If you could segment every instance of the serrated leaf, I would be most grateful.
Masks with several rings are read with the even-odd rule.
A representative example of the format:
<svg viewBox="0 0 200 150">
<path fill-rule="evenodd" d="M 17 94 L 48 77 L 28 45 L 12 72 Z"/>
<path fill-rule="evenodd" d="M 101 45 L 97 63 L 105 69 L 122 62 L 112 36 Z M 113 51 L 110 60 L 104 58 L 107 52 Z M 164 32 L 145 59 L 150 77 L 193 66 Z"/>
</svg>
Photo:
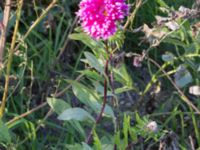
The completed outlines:
<svg viewBox="0 0 200 150">
<path fill-rule="evenodd" d="M 60 114 L 65 110 L 70 107 L 70 105 L 64 101 L 60 99 L 52 98 L 47 98 L 47 101 L 49 105 L 53 110 L 54 111 L 58 114 Z"/>
<path fill-rule="evenodd" d="M 4 124 L 0 119 L 0 142 L 5 142 L 10 143 L 11 139 L 8 128 L 4 125 Z"/>
<path fill-rule="evenodd" d="M 136 111 L 135 117 L 137 118 L 135 118 L 137 123 L 141 126 L 143 126 L 144 122 L 140 117 L 138 113 Z"/>
<path fill-rule="evenodd" d="M 70 120 L 85 121 L 92 120 L 90 121 L 95 122 L 95 120 L 88 112 L 81 108 L 70 108 L 64 111 L 64 112 L 59 115 L 58 119 L 61 120 L 69 121 Z"/>
<path fill-rule="evenodd" d="M 138 140 L 137 133 L 136 129 L 134 128 L 129 128 L 129 133 L 132 141 L 136 142 Z"/>
</svg>

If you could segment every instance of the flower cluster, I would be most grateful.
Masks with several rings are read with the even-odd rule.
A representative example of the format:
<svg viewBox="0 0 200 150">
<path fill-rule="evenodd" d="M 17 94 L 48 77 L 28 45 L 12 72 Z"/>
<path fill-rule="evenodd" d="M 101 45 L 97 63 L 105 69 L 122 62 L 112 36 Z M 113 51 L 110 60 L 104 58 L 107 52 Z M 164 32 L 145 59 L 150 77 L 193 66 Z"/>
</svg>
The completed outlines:
<svg viewBox="0 0 200 150">
<path fill-rule="evenodd" d="M 125 18 L 124 17 L 128 15 L 128 6 L 125 2 L 125 0 L 82 0 L 79 6 L 80 8 L 77 14 L 80 18 L 81 24 L 85 32 L 89 34 L 92 37 L 96 39 L 101 39 L 101 38 L 105 40 L 109 38 L 110 36 L 114 35 L 117 30 L 117 21 L 121 21 Z"/>
</svg>

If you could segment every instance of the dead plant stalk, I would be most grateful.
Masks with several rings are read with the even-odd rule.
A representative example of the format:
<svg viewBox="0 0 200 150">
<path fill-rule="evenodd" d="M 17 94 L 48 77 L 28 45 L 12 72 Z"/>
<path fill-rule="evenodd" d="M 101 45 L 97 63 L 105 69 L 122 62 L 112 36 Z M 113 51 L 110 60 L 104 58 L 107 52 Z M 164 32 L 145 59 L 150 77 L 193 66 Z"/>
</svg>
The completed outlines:
<svg viewBox="0 0 200 150">
<path fill-rule="evenodd" d="M 19 24 L 21 13 L 23 2 L 23 0 L 19 0 L 18 3 L 17 13 L 16 13 L 17 15 L 16 22 L 13 35 L 12 38 L 11 46 L 9 50 L 8 62 L 7 65 L 6 74 L 5 85 L 4 90 L 3 97 L 0 109 L 0 118 L 2 118 L 4 114 L 7 98 L 9 85 L 9 79 L 10 73 L 13 57 L 14 49 L 16 41 L 17 34 L 19 26 Z"/>
<path fill-rule="evenodd" d="M 2 20 L 0 31 L 1 31 L 0 44 L 0 69 L 2 69 L 3 65 L 3 57 L 4 51 L 6 40 L 6 33 L 9 19 L 11 7 L 11 0 L 6 0 L 3 16 L 3 22 Z"/>
</svg>

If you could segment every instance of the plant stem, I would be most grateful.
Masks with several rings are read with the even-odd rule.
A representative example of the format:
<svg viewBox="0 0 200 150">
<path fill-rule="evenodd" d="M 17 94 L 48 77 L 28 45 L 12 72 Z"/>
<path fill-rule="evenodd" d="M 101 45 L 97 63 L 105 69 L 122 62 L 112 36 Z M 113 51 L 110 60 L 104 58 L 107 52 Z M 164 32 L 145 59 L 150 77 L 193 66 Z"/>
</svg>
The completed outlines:
<svg viewBox="0 0 200 150">
<path fill-rule="evenodd" d="M 8 22 L 10 14 L 11 4 L 11 0 L 6 0 L 4 12 L 3 15 L 4 13 L 3 17 L 3 21 L 1 23 L 0 29 L 1 33 L 0 42 L 0 69 L 4 68 L 3 67 L 3 56 L 6 40 L 6 34 Z"/>
<path fill-rule="evenodd" d="M 18 120 L 27 116 L 44 107 L 48 105 L 47 104 L 49 103 L 45 102 L 32 109 L 20 115 L 15 117 L 7 122 L 6 125 L 10 125 Z M 61 96 L 66 93 L 66 92 L 70 87 L 71 89 L 72 84 L 69 84 L 68 86 L 58 93 L 56 93 L 53 97 L 57 98 Z M 79 81 L 83 76 L 83 74 L 79 75 L 75 80 L 75 81 Z"/>
<path fill-rule="evenodd" d="M 28 30 L 24 35 L 21 40 L 24 41 L 30 34 L 34 29 L 41 21 L 46 15 L 56 4 L 58 0 L 53 0 L 48 6 L 42 13 L 39 17 L 40 18 L 37 18 L 34 22 L 29 28 Z M 14 49 L 14 51 L 18 50 L 21 44 L 22 43 L 18 43 Z"/>
<path fill-rule="evenodd" d="M 14 49 L 16 41 L 17 34 L 18 30 L 19 24 L 21 13 L 22 6 L 23 4 L 23 0 L 19 0 L 18 3 L 17 16 L 14 32 L 12 37 L 12 41 L 9 53 L 7 66 L 6 75 L 5 84 L 3 97 L 2 102 L 0 109 L 0 120 L 3 117 L 5 109 L 7 99 L 9 84 L 9 79 L 11 67 L 12 62 L 13 58 Z"/>
<path fill-rule="evenodd" d="M 108 47 L 108 43 L 106 40 L 105 44 L 106 48 L 106 52 L 108 56 L 108 59 L 107 57 L 104 69 L 105 78 L 104 81 L 104 96 L 103 103 L 101 109 L 101 110 L 95 121 L 95 125 L 94 126 L 91 130 L 86 140 L 86 143 L 89 144 L 91 142 L 92 138 L 92 136 L 93 130 L 102 118 L 104 110 L 105 110 L 105 108 L 107 101 L 107 80 L 109 77 L 108 67 L 109 61 L 110 60 Z"/>
</svg>

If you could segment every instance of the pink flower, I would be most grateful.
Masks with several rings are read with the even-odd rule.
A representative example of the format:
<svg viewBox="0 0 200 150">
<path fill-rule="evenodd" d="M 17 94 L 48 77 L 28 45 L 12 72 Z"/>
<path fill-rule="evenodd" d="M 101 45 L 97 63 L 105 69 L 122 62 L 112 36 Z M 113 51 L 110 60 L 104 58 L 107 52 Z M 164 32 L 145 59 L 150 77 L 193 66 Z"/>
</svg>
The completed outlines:
<svg viewBox="0 0 200 150">
<path fill-rule="evenodd" d="M 80 21 L 84 31 L 90 35 L 92 37 L 96 39 L 100 39 L 101 38 L 105 40 L 109 38 L 110 36 L 114 35 L 117 30 L 117 21 L 121 21 L 125 18 L 124 17 L 128 15 L 128 6 L 125 2 L 125 0 L 82 0 L 79 6 L 80 8 L 77 14 L 80 18 Z"/>
</svg>

